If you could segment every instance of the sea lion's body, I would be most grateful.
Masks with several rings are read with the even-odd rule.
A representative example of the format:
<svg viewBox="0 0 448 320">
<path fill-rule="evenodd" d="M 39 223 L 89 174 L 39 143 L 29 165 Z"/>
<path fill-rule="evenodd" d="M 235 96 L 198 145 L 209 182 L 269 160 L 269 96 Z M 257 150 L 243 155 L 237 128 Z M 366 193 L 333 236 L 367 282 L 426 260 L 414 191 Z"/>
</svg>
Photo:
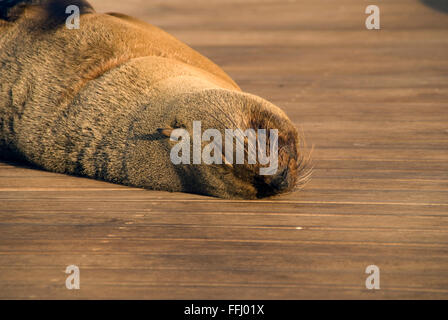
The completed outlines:
<svg viewBox="0 0 448 320">
<path fill-rule="evenodd" d="M 261 98 L 242 92 L 232 79 L 212 62 L 162 30 L 129 17 L 117 14 L 100 14 L 87 10 L 81 16 L 80 29 L 68 29 L 62 23 L 49 24 L 45 6 L 27 6 L 17 19 L 0 20 L 0 150 L 20 156 L 45 169 L 56 172 L 74 174 L 150 189 L 199 193 L 228 198 L 251 198 L 278 193 L 273 190 L 261 191 L 245 173 L 232 174 L 235 167 L 198 165 L 173 165 L 170 159 L 170 142 L 156 129 L 182 127 L 190 131 L 193 121 L 201 120 L 204 127 L 220 129 L 246 126 L 251 123 L 281 126 L 285 130 L 284 139 L 290 147 L 295 165 L 280 156 L 281 169 L 288 168 L 288 175 L 283 172 L 287 186 L 279 188 L 279 192 L 289 191 L 296 184 L 302 158 L 294 147 L 299 144 L 297 132 L 285 114 L 279 109 Z M 261 117 L 270 117 L 275 120 L 256 121 L 257 113 Z"/>
</svg>

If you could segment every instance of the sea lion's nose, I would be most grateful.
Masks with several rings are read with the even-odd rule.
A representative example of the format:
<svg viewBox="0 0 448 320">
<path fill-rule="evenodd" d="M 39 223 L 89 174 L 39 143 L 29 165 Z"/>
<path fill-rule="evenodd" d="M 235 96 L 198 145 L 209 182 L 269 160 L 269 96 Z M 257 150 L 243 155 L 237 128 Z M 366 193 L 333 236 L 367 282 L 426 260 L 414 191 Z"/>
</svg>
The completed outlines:
<svg viewBox="0 0 448 320">
<path fill-rule="evenodd" d="M 277 191 L 281 191 L 285 190 L 289 188 L 290 180 L 289 178 L 288 180 L 289 168 L 287 167 L 282 170 L 277 172 L 272 178 L 271 183 L 270 181 L 269 186 Z"/>
<path fill-rule="evenodd" d="M 277 194 L 282 192 L 291 188 L 291 184 L 294 184 L 294 179 L 291 178 L 291 172 L 289 168 L 285 167 L 284 169 L 278 170 L 276 174 L 271 176 L 258 176 L 255 181 L 256 181 L 255 186 L 257 189 L 257 197 L 260 198 Z"/>
</svg>

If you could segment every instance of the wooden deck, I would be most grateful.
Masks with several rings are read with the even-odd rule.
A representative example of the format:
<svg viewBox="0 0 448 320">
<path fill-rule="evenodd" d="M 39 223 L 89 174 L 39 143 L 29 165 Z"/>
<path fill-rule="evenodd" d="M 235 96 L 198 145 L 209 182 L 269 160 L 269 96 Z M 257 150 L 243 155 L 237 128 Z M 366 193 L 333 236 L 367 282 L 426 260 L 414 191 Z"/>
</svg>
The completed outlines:
<svg viewBox="0 0 448 320">
<path fill-rule="evenodd" d="M 305 190 L 273 200 L 257 201 L 228 201 L 193 195 L 146 191 L 87 179 L 49 173 L 6 162 L 0 163 L 0 298 L 225 299 L 346 299 L 448 298 L 448 14 L 443 12 L 443 1 L 429 1 L 432 7 L 415 0 L 374 1 L 346 0 L 213 0 L 91 1 L 99 11 L 117 11 L 136 16 L 164 28 L 222 66 L 246 91 L 257 94 L 284 108 L 296 124 L 304 130 L 309 144 L 314 144 L 314 176 Z M 381 10 L 381 31 L 366 30 L 364 9 L 370 4 L 377 4 Z M 67 290 L 65 268 L 73 264 L 79 266 L 81 273 L 81 290 Z M 365 269 L 370 264 L 378 265 L 381 273 L 380 290 L 367 290 Z"/>
</svg>

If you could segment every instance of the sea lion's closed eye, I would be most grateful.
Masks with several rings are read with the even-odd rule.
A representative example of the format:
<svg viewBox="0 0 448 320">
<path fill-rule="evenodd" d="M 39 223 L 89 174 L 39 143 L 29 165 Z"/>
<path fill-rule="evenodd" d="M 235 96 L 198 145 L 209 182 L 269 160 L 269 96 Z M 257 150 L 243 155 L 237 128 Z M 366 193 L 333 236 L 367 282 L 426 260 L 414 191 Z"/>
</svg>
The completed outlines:
<svg viewBox="0 0 448 320">
<path fill-rule="evenodd" d="M 166 137 L 170 137 L 172 132 L 175 129 L 171 128 L 158 128 L 157 131 L 161 134 Z"/>
</svg>

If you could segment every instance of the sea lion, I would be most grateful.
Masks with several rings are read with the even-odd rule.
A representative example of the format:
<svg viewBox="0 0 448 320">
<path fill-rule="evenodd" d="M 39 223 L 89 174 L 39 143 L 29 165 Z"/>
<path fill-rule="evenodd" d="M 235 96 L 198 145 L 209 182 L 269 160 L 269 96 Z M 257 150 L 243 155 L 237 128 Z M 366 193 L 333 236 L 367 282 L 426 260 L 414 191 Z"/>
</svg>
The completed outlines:
<svg viewBox="0 0 448 320">
<path fill-rule="evenodd" d="M 285 113 L 273 104 L 257 96 L 243 92 L 224 71 L 208 59 L 157 27 L 121 14 L 97 14 L 88 2 L 81 0 L 60 1 L 54 0 L 0 1 L 0 149 L 2 154 L 22 158 L 48 171 L 84 176 L 147 189 L 194 193 L 232 199 L 255 199 L 292 191 L 306 182 L 310 176 L 309 161 L 303 150 L 303 139 Z M 259 170 L 262 165 L 245 162 L 238 164 L 224 162 L 220 164 L 174 164 L 170 157 L 174 142 L 171 135 L 175 129 L 182 128 L 191 134 L 194 121 L 201 121 L 202 129 L 214 128 L 224 134 L 226 129 L 255 129 L 278 130 L 278 167 L 273 175 L 261 175 Z M 66 8 L 74 4 L 81 10 L 79 29 L 66 28 Z M 249 144 L 245 138 L 245 153 L 249 153 Z"/>
</svg>

